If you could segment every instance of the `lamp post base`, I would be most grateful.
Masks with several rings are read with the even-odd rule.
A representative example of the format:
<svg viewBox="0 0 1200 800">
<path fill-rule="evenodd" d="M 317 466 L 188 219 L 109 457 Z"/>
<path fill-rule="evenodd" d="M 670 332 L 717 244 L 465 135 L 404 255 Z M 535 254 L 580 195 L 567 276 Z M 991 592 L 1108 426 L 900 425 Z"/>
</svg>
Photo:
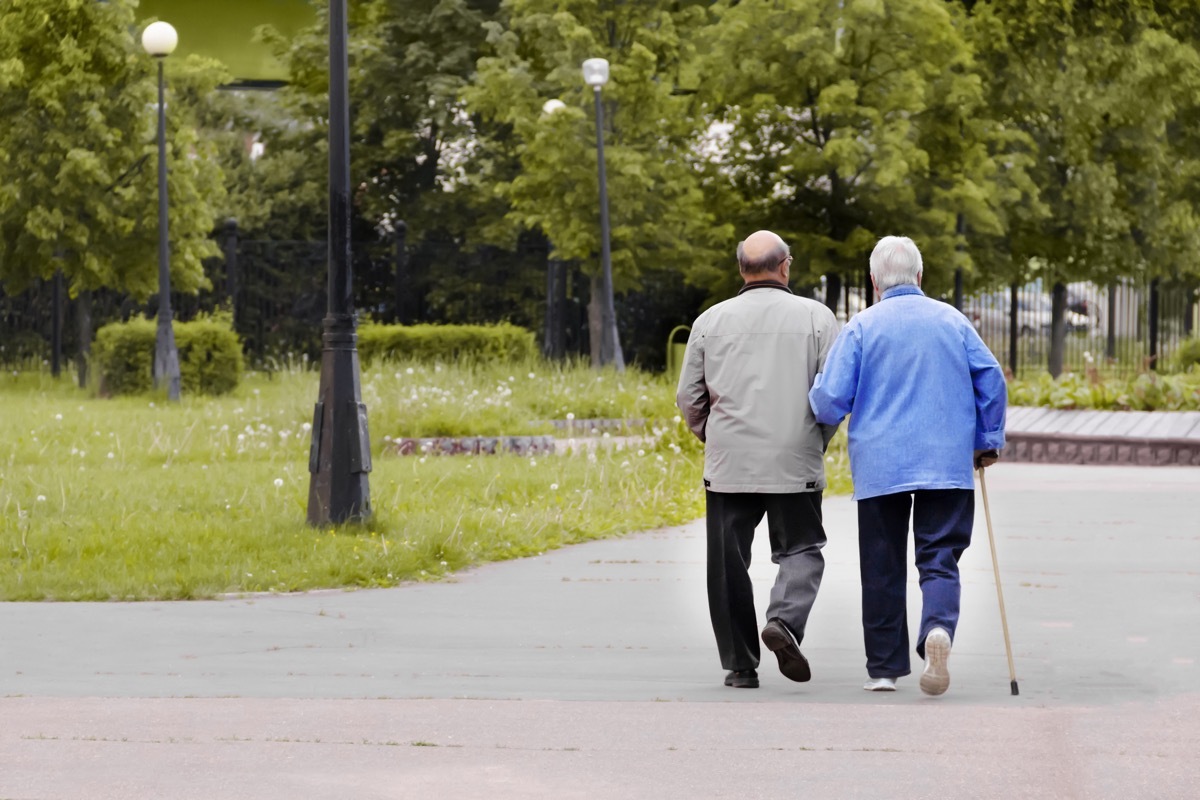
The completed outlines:
<svg viewBox="0 0 1200 800">
<path fill-rule="evenodd" d="M 169 401 L 179 401 L 180 395 L 181 373 L 170 312 L 163 313 L 160 309 L 156 333 L 156 344 L 153 374 L 155 389 L 161 388 L 165 382 Z"/>
<path fill-rule="evenodd" d="M 309 468 L 311 476 L 307 521 L 315 526 L 365 520 L 370 516 L 369 479 L 371 460 L 366 406 L 361 401 L 360 367 L 356 344 L 355 321 L 351 314 L 325 316 L 319 395 L 314 411 Z"/>
</svg>

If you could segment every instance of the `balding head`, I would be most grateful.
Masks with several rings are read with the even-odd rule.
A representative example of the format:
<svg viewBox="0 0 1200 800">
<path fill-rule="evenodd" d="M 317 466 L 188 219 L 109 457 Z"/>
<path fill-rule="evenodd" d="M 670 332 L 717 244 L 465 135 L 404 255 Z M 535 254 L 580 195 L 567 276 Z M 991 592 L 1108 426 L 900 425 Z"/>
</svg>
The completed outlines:
<svg viewBox="0 0 1200 800">
<path fill-rule="evenodd" d="M 755 276 L 761 277 L 778 271 L 790 257 L 789 248 L 780 237 L 771 231 L 761 230 L 755 232 L 737 245 L 737 257 L 741 274 L 749 279 Z M 786 272 L 783 277 L 786 281 Z"/>
</svg>

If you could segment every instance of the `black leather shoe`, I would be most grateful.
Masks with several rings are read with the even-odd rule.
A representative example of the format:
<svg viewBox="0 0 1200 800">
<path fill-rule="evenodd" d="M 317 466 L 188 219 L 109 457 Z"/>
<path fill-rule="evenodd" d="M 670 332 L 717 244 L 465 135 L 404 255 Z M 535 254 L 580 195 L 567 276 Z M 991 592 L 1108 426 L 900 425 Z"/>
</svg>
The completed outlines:
<svg viewBox="0 0 1200 800">
<path fill-rule="evenodd" d="M 811 678 L 811 671 L 807 661 L 800 651 L 798 641 L 788 627 L 780 619 L 772 619 L 766 625 L 761 634 L 762 641 L 777 657 L 780 672 L 789 679 L 798 682 L 808 682 Z"/>
<path fill-rule="evenodd" d="M 725 677 L 724 685 L 735 688 L 759 688 L 759 680 L 756 672 L 753 668 L 749 670 L 731 671 Z"/>
</svg>

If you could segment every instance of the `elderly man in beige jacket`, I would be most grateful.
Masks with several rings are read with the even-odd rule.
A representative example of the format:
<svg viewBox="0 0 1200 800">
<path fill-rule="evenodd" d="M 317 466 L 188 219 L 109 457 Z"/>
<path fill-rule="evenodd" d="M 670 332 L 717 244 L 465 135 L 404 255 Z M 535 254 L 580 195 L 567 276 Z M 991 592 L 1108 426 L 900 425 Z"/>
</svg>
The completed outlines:
<svg viewBox="0 0 1200 800">
<path fill-rule="evenodd" d="M 763 643 L 776 655 L 781 673 L 793 681 L 808 681 L 812 673 L 799 647 L 824 569 L 821 500 L 825 484 L 823 452 L 836 427 L 818 425 L 806 397 L 839 330 L 833 313 L 821 303 L 793 295 L 788 286 L 791 257 L 784 241 L 771 231 L 757 231 L 738 245 L 737 258 L 745 284 L 736 296 L 707 309 L 692 325 L 676 399 L 692 432 L 705 444 L 704 478 L 707 514 L 707 580 L 710 614 L 727 687 L 757 688 L 760 651 L 752 584 L 748 572 L 754 530 L 766 515 L 773 561 L 779 567 L 761 635 Z"/>
</svg>

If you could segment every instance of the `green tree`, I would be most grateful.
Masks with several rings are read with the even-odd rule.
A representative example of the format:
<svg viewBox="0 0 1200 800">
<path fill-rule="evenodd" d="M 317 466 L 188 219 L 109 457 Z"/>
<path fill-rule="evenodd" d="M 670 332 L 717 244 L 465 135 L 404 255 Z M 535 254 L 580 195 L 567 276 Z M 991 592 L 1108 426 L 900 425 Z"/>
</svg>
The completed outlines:
<svg viewBox="0 0 1200 800">
<path fill-rule="evenodd" d="M 1040 192 L 1037 204 L 1012 209 L 1004 245 L 1012 257 L 1014 277 L 1040 277 L 1054 287 L 1054 322 L 1049 364 L 1052 375 L 1061 371 L 1064 335 L 1063 313 L 1067 281 L 1088 280 L 1103 284 L 1125 277 L 1147 278 L 1193 272 L 1200 261 L 1200 224 L 1196 211 L 1200 156 L 1197 135 L 1200 57 L 1195 46 L 1200 4 L 1118 0 L 1005 1 L 976 3 L 972 16 L 972 29 L 993 114 L 1032 142 L 1030 171 Z"/>
<path fill-rule="evenodd" d="M 118 288 L 143 298 L 157 289 L 156 120 L 154 64 L 135 38 L 133 4 L 127 0 L 100 3 L 89 0 L 11 0 L 0 7 L 0 114 L 6 121 L 0 132 L 0 280 L 15 290 L 62 269 L 73 293 L 103 287 Z M 201 260 L 217 251 L 208 238 L 213 223 L 212 204 L 219 202 L 223 191 L 220 172 L 192 125 L 188 108 L 192 99 L 213 89 L 221 74 L 211 63 L 191 58 L 188 64 L 169 63 L 168 122 L 173 289 L 183 292 L 195 291 L 205 283 Z"/>
<path fill-rule="evenodd" d="M 699 72 L 704 111 L 710 120 L 706 151 L 735 198 L 728 213 L 748 227 L 771 227 L 793 245 L 797 278 L 814 282 L 824 274 L 829 304 L 837 303 L 842 280 L 863 281 L 867 255 L 880 235 L 903 234 L 916 239 L 925 255 L 925 283 L 932 292 L 946 291 L 955 267 L 970 271 L 974 265 L 964 234 L 965 229 L 996 235 L 1005 230 L 1004 208 L 1033 189 L 1023 176 L 1021 160 L 999 161 L 1006 134 L 986 112 L 981 84 L 964 31 L 965 12 L 940 0 L 724 0 L 714 5 L 716 20 L 704 33 Z"/>
<path fill-rule="evenodd" d="M 599 191 L 592 89 L 583 84 L 581 66 L 585 58 L 605 57 L 611 64 L 611 81 L 603 89 L 605 150 L 610 201 L 613 283 L 617 293 L 638 288 L 653 273 L 684 272 L 723 255 L 730 262 L 732 227 L 714 222 L 693 153 L 695 123 L 685 85 L 692 56 L 691 36 L 705 20 L 703 9 L 691 3 L 596 3 L 589 0 L 505 0 L 503 21 L 488 24 L 489 54 L 479 60 L 477 76 L 463 95 L 482 125 L 497 126 L 483 142 L 464 186 L 499 200 L 507 211 L 486 233 L 496 239 L 513 238 L 521 230 L 540 230 L 551 243 L 553 258 L 578 261 L 591 280 L 589 322 L 594 362 L 598 357 L 601 290 Z M 558 110 L 545 111 L 547 101 L 558 101 Z"/>
</svg>

